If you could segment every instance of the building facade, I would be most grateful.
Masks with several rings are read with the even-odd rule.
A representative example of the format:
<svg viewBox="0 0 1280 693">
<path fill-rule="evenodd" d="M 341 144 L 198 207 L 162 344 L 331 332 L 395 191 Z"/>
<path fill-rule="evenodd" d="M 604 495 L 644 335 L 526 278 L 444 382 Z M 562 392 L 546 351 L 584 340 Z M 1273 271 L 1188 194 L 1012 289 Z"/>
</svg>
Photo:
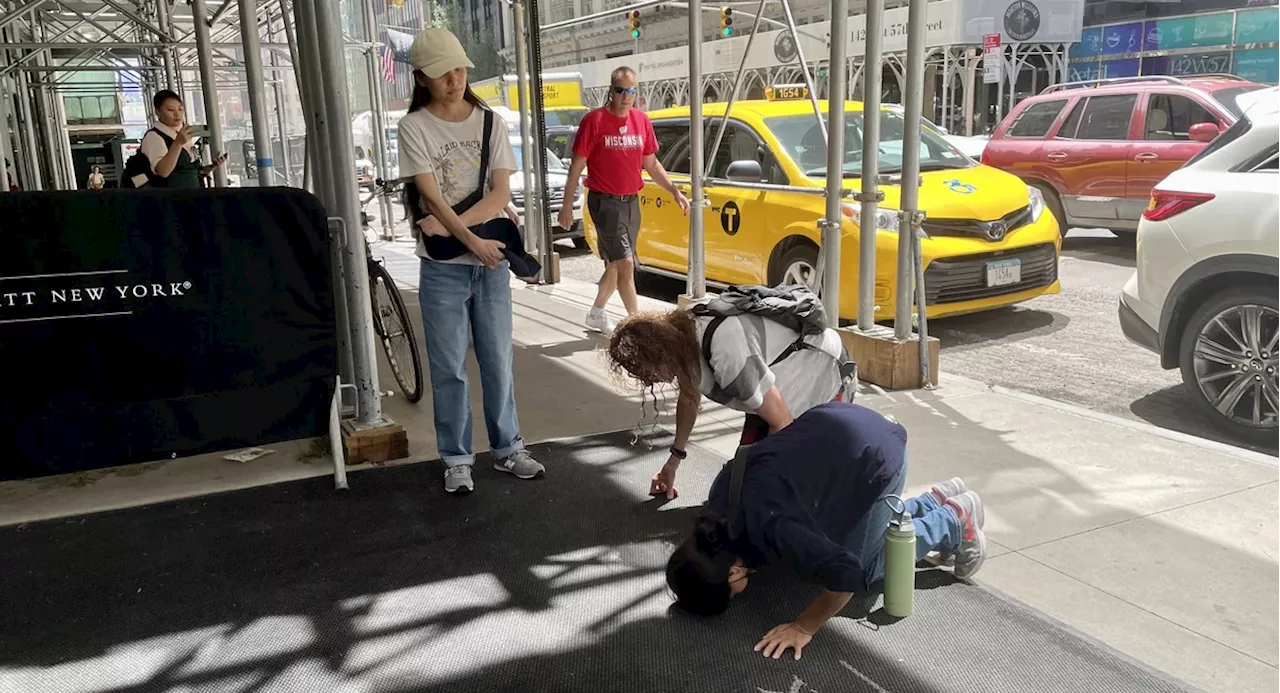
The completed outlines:
<svg viewBox="0 0 1280 693">
<path fill-rule="evenodd" d="M 1275 0 L 1192 0 L 1174 3 L 1160 2 L 1108 2 L 1101 0 L 1087 0 L 1084 30 L 1080 42 L 1072 46 L 1070 52 L 1070 77 L 1077 80 L 1154 75 L 1184 76 L 1215 73 L 1230 73 L 1261 83 L 1275 84 L 1279 81 L 1280 13 Z"/>
<path fill-rule="evenodd" d="M 541 44 L 544 70 L 685 46 L 689 44 L 688 10 L 658 6 L 641 11 L 641 37 L 637 40 L 628 37 L 628 23 L 624 15 L 617 15 L 568 28 L 542 33 Z M 630 5 L 627 0 L 541 0 L 539 10 L 544 25 Z M 814 23 L 830 18 L 830 0 L 793 0 L 791 7 L 797 26 Z M 708 3 L 704 5 L 703 41 L 719 39 L 719 5 Z M 752 9 L 739 4 L 734 7 L 738 13 L 734 25 L 737 34 L 749 32 L 752 20 L 741 12 Z M 764 17 L 775 22 L 784 22 L 784 13 L 779 3 L 766 3 Z M 865 8 L 865 0 L 851 0 L 850 14 L 861 14 Z M 891 8 L 905 5 L 905 0 L 890 0 L 885 6 Z M 760 30 L 778 29 L 778 25 L 764 21 Z M 511 52 L 513 37 L 508 35 L 503 49 Z M 479 2 L 498 0 L 475 0 Z"/>
</svg>

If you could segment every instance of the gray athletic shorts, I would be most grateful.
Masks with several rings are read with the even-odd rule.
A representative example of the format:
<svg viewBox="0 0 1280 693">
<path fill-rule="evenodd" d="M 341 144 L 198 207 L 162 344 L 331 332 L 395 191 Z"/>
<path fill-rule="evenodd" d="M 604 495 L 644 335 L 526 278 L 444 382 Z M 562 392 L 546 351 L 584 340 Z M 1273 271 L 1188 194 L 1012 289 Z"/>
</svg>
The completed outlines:
<svg viewBox="0 0 1280 693">
<path fill-rule="evenodd" d="M 599 253 L 604 261 L 611 262 L 635 257 L 635 252 L 640 220 L 640 207 L 637 195 L 621 197 L 590 191 L 587 197 L 587 207 L 596 230 Z"/>
</svg>

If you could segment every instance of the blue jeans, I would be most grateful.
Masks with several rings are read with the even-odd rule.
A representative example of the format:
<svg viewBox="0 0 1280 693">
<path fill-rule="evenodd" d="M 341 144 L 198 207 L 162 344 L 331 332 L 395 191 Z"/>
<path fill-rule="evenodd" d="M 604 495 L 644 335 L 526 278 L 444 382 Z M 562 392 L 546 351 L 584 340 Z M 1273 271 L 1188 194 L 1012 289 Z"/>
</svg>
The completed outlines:
<svg viewBox="0 0 1280 693">
<path fill-rule="evenodd" d="M 431 384 L 438 451 L 446 467 L 473 465 L 472 438 L 472 417 L 466 359 L 469 343 L 473 343 L 480 373 L 483 392 L 483 411 L 491 448 L 496 457 L 504 458 L 525 447 L 519 432 L 513 381 L 512 306 L 508 265 L 504 262 L 495 269 L 465 264 L 440 263 L 423 260 L 421 264 L 419 299 L 425 330 L 425 341 Z"/>
<path fill-rule="evenodd" d="M 908 466 L 904 458 L 904 464 L 881 492 L 873 505 L 849 534 L 844 544 L 858 559 L 863 568 L 864 588 L 869 588 L 882 580 L 884 575 L 884 546 L 889 523 L 894 514 L 885 499 L 892 495 L 902 496 Z M 958 549 L 962 535 L 960 521 L 954 512 L 944 506 L 929 492 L 917 497 L 905 500 L 905 508 L 912 518 L 916 536 L 917 561 L 921 560 L 932 550 L 948 552 Z"/>
</svg>

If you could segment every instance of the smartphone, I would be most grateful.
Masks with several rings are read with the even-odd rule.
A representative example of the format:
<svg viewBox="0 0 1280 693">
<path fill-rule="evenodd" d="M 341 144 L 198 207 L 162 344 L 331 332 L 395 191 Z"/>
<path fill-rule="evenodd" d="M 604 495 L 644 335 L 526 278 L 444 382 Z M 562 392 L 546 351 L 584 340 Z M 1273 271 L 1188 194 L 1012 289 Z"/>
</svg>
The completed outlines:
<svg viewBox="0 0 1280 693">
<path fill-rule="evenodd" d="M 189 125 L 193 130 L 193 136 L 196 138 L 205 138 L 210 137 L 211 133 L 207 125 L 197 124 L 191 124 Z"/>
</svg>

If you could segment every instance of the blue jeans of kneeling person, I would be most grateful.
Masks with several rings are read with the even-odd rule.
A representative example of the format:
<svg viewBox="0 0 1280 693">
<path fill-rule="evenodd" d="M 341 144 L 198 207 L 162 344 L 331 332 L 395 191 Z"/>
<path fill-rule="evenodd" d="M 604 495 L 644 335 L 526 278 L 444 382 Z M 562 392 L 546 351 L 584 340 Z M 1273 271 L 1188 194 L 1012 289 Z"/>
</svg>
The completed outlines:
<svg viewBox="0 0 1280 693">
<path fill-rule="evenodd" d="M 884 552 L 887 528 L 893 516 L 893 511 L 885 500 L 890 496 L 901 496 L 905 486 L 907 464 L 905 458 L 903 465 L 891 479 L 870 510 L 850 532 L 843 545 L 857 556 L 863 569 L 864 587 L 869 588 L 882 581 L 884 576 Z M 953 552 L 959 547 L 962 537 L 962 525 L 955 512 L 947 508 L 929 491 L 917 497 L 905 500 L 906 511 L 912 517 L 916 538 L 916 561 L 923 559 L 930 551 Z"/>
<path fill-rule="evenodd" d="M 469 343 L 473 345 L 479 369 L 483 394 L 483 412 L 491 448 L 496 458 L 505 458 L 524 448 L 517 417 L 513 375 L 512 304 L 508 264 L 504 262 L 494 269 L 468 264 L 441 263 L 423 260 L 421 264 L 419 300 L 422 312 L 431 385 L 438 452 L 447 468 L 474 464 L 472 417 L 466 359 Z"/>
</svg>

